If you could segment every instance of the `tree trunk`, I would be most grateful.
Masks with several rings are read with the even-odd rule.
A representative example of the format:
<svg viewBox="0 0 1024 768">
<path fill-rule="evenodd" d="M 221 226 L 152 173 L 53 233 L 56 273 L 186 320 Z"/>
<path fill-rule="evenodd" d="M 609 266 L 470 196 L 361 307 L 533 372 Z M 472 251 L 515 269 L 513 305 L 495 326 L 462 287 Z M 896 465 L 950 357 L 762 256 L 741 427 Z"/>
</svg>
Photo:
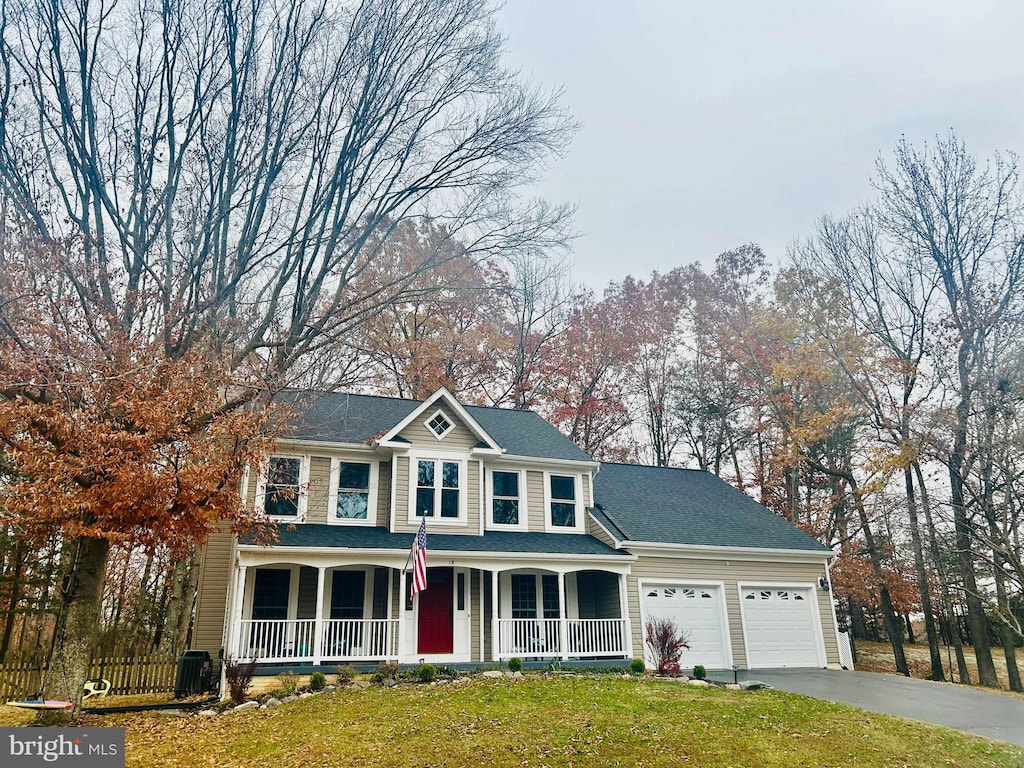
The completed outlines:
<svg viewBox="0 0 1024 768">
<path fill-rule="evenodd" d="M 928 535 L 928 543 L 933 562 L 939 575 L 939 588 L 945 623 L 955 652 L 960 683 L 971 685 L 971 677 L 963 651 L 963 643 L 948 587 L 949 581 L 939 552 L 937 538 L 927 488 L 924 481 L 923 472 L 918 461 L 913 461 L 912 465 L 918 486 L 921 492 L 921 505 L 924 512 Z"/>
<path fill-rule="evenodd" d="M 906 628 L 907 634 L 907 642 L 910 644 L 916 644 L 915 638 L 913 632 L 912 624 L 910 614 L 908 613 L 903 616 Z"/>
<path fill-rule="evenodd" d="M 166 617 L 160 639 L 159 648 L 161 653 L 176 653 L 183 649 L 187 637 L 198 573 L 194 551 L 191 556 L 182 558 L 176 561 L 171 573 L 171 587 L 166 612 Z"/>
<path fill-rule="evenodd" d="M 78 714 L 81 704 L 84 682 L 89 676 L 94 642 L 99 629 L 101 600 L 105 569 L 110 547 L 109 540 L 85 537 L 73 541 L 75 552 L 66 588 L 56 631 L 58 638 L 51 656 L 43 692 L 46 698 L 69 701 L 74 705 L 72 710 L 42 711 L 39 719 L 42 724 L 53 725 L 68 722 Z"/>
<path fill-rule="evenodd" d="M 999 687 L 988 637 L 987 619 L 977 584 L 973 546 L 973 532 L 966 506 L 963 474 L 967 445 L 967 433 L 970 414 L 972 388 L 967 367 L 968 341 L 963 341 L 960 346 L 958 357 L 958 366 L 960 382 L 960 396 L 956 408 L 956 423 L 952 449 L 947 460 L 947 466 L 951 489 L 951 499 L 954 516 L 955 541 L 958 564 L 964 586 L 968 625 L 975 653 L 980 685 L 992 687 Z"/>
<path fill-rule="evenodd" d="M 925 631 L 928 643 L 931 669 L 929 679 L 943 681 L 945 677 L 934 619 L 934 615 L 924 558 L 923 549 L 919 526 L 917 503 L 914 487 L 912 467 L 908 466 L 904 470 L 905 489 L 916 576 L 921 599 L 922 610 L 924 615 Z M 910 626 L 908 621 L 908 632 Z"/>
<path fill-rule="evenodd" d="M 7 610 L 4 623 L 3 633 L 0 639 L 0 661 L 5 659 L 10 647 L 10 643 L 17 615 L 17 608 L 21 598 L 21 583 L 27 551 L 24 543 L 19 541 L 14 547 L 11 556 L 12 562 L 10 580 L 10 591 Z"/>
</svg>

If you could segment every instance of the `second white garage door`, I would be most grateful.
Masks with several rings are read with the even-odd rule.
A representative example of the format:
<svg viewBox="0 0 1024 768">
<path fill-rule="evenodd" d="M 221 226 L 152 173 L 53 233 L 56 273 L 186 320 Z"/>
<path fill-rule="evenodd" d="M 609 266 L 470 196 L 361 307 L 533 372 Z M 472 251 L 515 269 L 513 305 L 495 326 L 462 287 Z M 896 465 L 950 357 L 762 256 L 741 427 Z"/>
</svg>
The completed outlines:
<svg viewBox="0 0 1024 768">
<path fill-rule="evenodd" d="M 815 619 L 816 604 L 812 588 L 772 587 L 759 586 L 755 587 L 741 587 L 741 606 L 747 650 L 748 667 L 753 669 L 787 667 L 823 667 L 819 651 L 820 643 L 818 623 Z"/>
<path fill-rule="evenodd" d="M 653 618 L 666 618 L 672 620 L 688 637 L 690 648 L 682 653 L 680 663 L 684 670 L 695 665 L 700 664 L 710 669 L 728 668 L 732 663 L 729 649 L 728 636 L 724 626 L 723 591 L 720 586 L 664 583 L 644 583 L 642 591 L 644 621 Z"/>
</svg>

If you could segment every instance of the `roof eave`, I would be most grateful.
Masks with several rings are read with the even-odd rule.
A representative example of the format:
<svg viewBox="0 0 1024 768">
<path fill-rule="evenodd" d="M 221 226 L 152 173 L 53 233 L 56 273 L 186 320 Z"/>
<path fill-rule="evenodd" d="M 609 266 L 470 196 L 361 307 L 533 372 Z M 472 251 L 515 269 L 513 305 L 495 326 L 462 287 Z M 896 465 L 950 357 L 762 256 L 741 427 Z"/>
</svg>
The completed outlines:
<svg viewBox="0 0 1024 768">
<path fill-rule="evenodd" d="M 827 549 L 818 550 L 764 547 L 744 547 L 653 542 L 625 540 L 620 545 L 629 550 L 638 550 L 647 555 L 678 556 L 685 555 L 705 559 L 715 558 L 759 560 L 768 555 L 780 560 L 814 562 L 824 562 L 837 557 L 836 553 Z"/>
</svg>

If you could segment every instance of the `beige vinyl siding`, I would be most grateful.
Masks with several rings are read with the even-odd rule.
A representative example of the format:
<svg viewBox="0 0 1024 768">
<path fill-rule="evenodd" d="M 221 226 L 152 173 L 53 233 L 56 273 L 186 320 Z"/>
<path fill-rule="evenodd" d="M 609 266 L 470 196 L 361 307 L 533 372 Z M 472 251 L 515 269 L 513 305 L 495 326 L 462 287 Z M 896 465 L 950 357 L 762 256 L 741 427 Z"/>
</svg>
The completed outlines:
<svg viewBox="0 0 1024 768">
<path fill-rule="evenodd" d="M 546 512 L 545 508 L 544 473 L 540 471 L 526 471 L 528 525 L 529 530 L 543 532 L 545 528 L 545 520 Z"/>
<path fill-rule="evenodd" d="M 611 536 L 588 514 L 586 518 L 586 532 L 591 535 L 610 546 L 614 547 L 615 543 Z"/>
<path fill-rule="evenodd" d="M 381 567 L 375 567 L 372 573 L 373 582 L 372 593 L 372 601 L 371 618 L 376 619 L 383 619 L 387 618 L 388 603 L 388 579 L 389 569 Z"/>
<path fill-rule="evenodd" d="M 466 494 L 467 519 L 465 525 L 437 521 L 433 518 L 427 519 L 427 528 L 446 534 L 460 534 L 479 535 L 480 513 L 480 461 L 469 459 L 466 463 L 466 487 L 461 492 Z M 395 532 L 415 533 L 419 526 L 419 520 L 409 522 L 409 498 L 410 490 L 409 483 L 409 457 L 397 457 L 396 464 L 398 474 L 396 478 Z M 420 458 L 431 458 L 425 453 Z"/>
<path fill-rule="evenodd" d="M 198 592 L 196 600 L 195 619 L 191 648 L 209 651 L 214 657 L 223 645 L 226 619 L 232 560 L 233 536 L 230 532 L 218 532 L 210 535 L 202 549 Z"/>
<path fill-rule="evenodd" d="M 379 474 L 377 494 L 377 511 L 376 526 L 388 527 L 390 519 L 391 509 L 391 482 L 392 462 L 381 462 L 379 466 Z"/>
<path fill-rule="evenodd" d="M 740 668 L 748 667 L 742 627 L 738 584 L 747 582 L 815 585 L 812 591 L 816 594 L 824 639 L 827 663 L 839 664 L 838 649 L 828 594 L 817 588 L 817 581 L 825 572 L 824 563 L 793 563 L 764 561 L 693 559 L 642 555 L 632 566 L 628 582 L 628 599 L 633 640 L 633 656 L 642 657 L 643 644 L 638 580 L 653 581 L 694 581 L 723 582 L 734 665 Z"/>
<path fill-rule="evenodd" d="M 441 407 L 444 414 L 454 426 L 440 441 L 436 436 L 424 423 L 436 414 L 437 408 L 430 408 L 400 432 L 399 436 L 409 441 L 417 448 L 429 449 L 438 447 L 450 450 L 471 448 L 477 445 L 480 441 L 449 408 Z"/>
<path fill-rule="evenodd" d="M 309 481 L 307 491 L 307 498 L 306 521 L 313 523 L 326 523 L 328 518 L 328 509 L 330 489 L 331 458 L 322 456 L 312 456 L 310 460 Z"/>
<path fill-rule="evenodd" d="M 298 570 L 297 619 L 307 619 L 316 618 L 317 609 L 316 602 L 318 579 L 318 569 L 307 566 L 300 566 Z"/>
<path fill-rule="evenodd" d="M 250 466 L 248 474 L 245 492 L 245 510 L 252 513 L 256 507 L 256 493 L 259 476 L 259 467 L 254 466 Z"/>
<path fill-rule="evenodd" d="M 480 657 L 480 631 L 481 603 L 480 580 L 481 572 L 475 568 L 469 571 L 469 599 L 470 649 L 470 661 L 478 662 L 483 661 Z"/>
</svg>

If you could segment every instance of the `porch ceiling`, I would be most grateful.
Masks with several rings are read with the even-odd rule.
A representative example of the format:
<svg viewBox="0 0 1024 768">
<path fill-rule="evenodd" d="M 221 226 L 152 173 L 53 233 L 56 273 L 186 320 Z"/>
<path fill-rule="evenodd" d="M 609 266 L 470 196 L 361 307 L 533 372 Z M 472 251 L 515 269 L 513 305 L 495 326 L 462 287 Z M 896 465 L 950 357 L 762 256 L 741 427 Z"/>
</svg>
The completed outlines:
<svg viewBox="0 0 1024 768">
<path fill-rule="evenodd" d="M 552 554 L 619 557 L 632 558 L 629 553 L 611 547 L 594 537 L 586 534 L 565 534 L 534 532 L 487 532 L 484 536 L 435 533 L 428 531 L 427 551 L 463 552 Z M 406 551 L 411 549 L 414 533 L 390 533 L 387 528 L 304 523 L 291 526 L 279 526 L 276 547 L 362 549 Z M 252 538 L 243 536 L 239 542 L 243 545 L 256 544 Z"/>
</svg>

